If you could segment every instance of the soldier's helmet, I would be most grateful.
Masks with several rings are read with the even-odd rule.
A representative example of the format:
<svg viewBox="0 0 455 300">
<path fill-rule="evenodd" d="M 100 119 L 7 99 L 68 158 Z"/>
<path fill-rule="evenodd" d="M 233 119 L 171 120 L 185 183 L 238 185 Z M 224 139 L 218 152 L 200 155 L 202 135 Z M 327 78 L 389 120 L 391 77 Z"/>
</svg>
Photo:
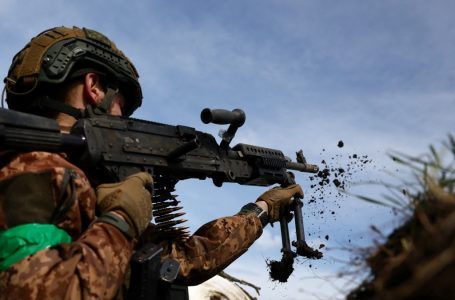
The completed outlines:
<svg viewBox="0 0 455 300">
<path fill-rule="evenodd" d="M 45 90 L 51 90 L 58 85 L 89 72 L 97 72 L 106 77 L 106 81 L 115 84 L 125 97 L 125 103 L 123 109 L 124 115 L 129 116 L 142 104 L 142 93 L 138 78 L 138 73 L 129 59 L 116 46 L 112 41 L 102 34 L 91 29 L 75 27 L 71 28 L 63 27 L 57 27 L 45 31 L 35 37 L 19 52 L 14 57 L 11 66 L 5 79 L 6 100 L 10 109 L 31 112 L 36 109 L 35 96 L 45 94 Z"/>
</svg>

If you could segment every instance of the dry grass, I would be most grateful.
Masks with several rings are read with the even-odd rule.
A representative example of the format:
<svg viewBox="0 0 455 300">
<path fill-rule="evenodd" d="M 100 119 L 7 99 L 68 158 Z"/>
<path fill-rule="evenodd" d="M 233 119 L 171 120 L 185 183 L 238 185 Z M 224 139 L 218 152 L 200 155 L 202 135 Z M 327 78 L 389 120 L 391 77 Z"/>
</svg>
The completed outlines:
<svg viewBox="0 0 455 300">
<path fill-rule="evenodd" d="M 414 157 L 397 153 L 391 155 L 392 159 L 412 170 L 414 181 L 403 181 L 403 185 L 398 185 L 392 188 L 396 191 L 385 200 L 369 199 L 364 200 L 380 204 L 411 211 L 410 216 L 397 228 L 368 256 L 367 261 L 370 271 L 370 277 L 348 295 L 348 299 L 455 299 L 455 285 L 451 282 L 455 275 L 455 139 L 450 135 L 439 151 L 430 145 L 429 153 L 420 157 Z"/>
</svg>

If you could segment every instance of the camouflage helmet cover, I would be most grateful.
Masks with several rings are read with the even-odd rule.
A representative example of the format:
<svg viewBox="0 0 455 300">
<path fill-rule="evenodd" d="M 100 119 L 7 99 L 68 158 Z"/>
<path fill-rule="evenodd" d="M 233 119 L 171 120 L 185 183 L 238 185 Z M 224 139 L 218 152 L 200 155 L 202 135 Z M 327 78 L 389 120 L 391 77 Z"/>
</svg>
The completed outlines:
<svg viewBox="0 0 455 300">
<path fill-rule="evenodd" d="M 57 27 L 45 31 L 32 39 L 14 58 L 5 80 L 8 106 L 13 109 L 20 107 L 19 100 L 31 94 L 40 84 L 60 84 L 73 77 L 75 73 L 88 70 L 100 72 L 108 77 L 110 81 L 115 81 L 125 97 L 124 115 L 130 116 L 142 102 L 142 93 L 138 78 L 138 74 L 135 68 L 128 58 L 117 48 L 115 44 L 102 34 L 91 29 L 75 27 L 71 28 L 63 27 Z"/>
</svg>

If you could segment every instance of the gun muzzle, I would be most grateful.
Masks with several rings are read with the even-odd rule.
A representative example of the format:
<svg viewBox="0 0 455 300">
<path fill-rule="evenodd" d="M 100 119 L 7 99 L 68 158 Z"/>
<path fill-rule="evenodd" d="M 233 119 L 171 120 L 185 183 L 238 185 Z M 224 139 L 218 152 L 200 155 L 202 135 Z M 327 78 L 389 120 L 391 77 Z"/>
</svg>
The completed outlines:
<svg viewBox="0 0 455 300">
<path fill-rule="evenodd" d="M 304 163 L 294 162 L 286 162 L 286 168 L 290 170 L 294 170 L 302 172 L 312 173 L 316 173 L 319 171 L 319 167 L 317 165 Z"/>
</svg>

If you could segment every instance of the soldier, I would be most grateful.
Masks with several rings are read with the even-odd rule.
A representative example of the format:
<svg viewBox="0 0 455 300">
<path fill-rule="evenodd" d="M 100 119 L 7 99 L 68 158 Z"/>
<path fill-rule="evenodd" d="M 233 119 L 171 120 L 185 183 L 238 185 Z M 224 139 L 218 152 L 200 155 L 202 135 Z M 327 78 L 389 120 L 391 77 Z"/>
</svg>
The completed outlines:
<svg viewBox="0 0 455 300">
<path fill-rule="evenodd" d="M 92 186 L 94 181 L 68 159 L 64 153 L 35 152 L 24 153 L 3 153 L 0 160 L 0 299 L 57 299 L 61 298 L 108 299 L 122 296 L 121 287 L 125 280 L 129 261 L 139 237 L 150 223 L 152 215 L 151 194 L 146 187 L 153 182 L 152 176 L 145 172 L 137 173 L 118 183 L 108 183 Z M 77 120 L 92 113 L 130 116 L 142 103 L 142 94 L 136 70 L 127 57 L 104 35 L 89 29 L 58 27 L 46 31 L 33 38 L 14 58 L 5 81 L 8 107 L 14 110 L 55 118 L 65 133 Z M 292 196 L 298 194 L 304 196 L 300 186 L 295 185 L 285 189 L 275 188 L 261 195 L 256 202 L 245 205 L 237 215 L 218 219 L 206 224 L 187 240 L 161 241 L 163 247 L 162 258 L 170 257 L 181 263 L 177 282 L 187 285 L 198 284 L 217 274 L 248 249 L 261 234 L 265 224 L 279 220 L 281 206 L 288 205 Z"/>
</svg>

